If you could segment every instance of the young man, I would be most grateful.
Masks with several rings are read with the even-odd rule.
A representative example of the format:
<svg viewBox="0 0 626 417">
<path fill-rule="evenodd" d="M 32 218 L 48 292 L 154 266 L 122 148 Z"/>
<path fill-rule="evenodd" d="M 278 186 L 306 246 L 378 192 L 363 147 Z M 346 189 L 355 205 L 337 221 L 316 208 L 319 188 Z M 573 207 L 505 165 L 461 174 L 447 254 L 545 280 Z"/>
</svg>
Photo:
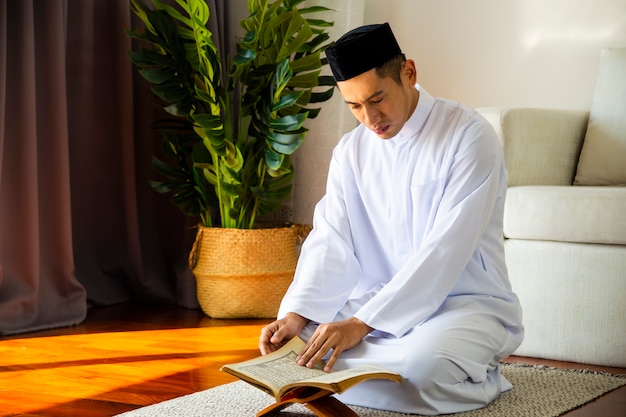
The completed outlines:
<svg viewBox="0 0 626 417">
<path fill-rule="evenodd" d="M 309 342 L 299 357 L 299 364 L 309 367 L 324 357 L 329 367 L 340 369 L 365 364 L 375 364 L 400 372 L 405 378 L 402 384 L 380 380 L 365 381 L 338 397 L 345 403 L 400 412 L 430 415 L 459 412 L 482 407 L 512 386 L 500 373 L 499 360 L 511 354 L 522 341 L 521 309 L 517 298 L 510 288 L 504 259 L 502 221 L 507 178 L 497 134 L 481 116 L 459 104 L 434 98 L 418 85 L 414 61 L 405 59 L 388 24 L 359 27 L 340 38 L 326 53 L 340 93 L 361 125 L 343 137 L 333 152 L 325 197 L 316 205 L 313 230 L 303 246 L 294 281 L 283 299 L 277 319 L 262 330 L 259 345 L 265 355 L 298 334 Z"/>
</svg>

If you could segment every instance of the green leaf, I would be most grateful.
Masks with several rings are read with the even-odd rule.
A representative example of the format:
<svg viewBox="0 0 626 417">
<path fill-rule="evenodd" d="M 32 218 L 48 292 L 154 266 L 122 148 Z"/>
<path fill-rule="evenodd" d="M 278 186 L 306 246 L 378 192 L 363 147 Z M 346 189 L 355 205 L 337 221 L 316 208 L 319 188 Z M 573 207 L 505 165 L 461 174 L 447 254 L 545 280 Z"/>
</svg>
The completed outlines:
<svg viewBox="0 0 626 417">
<path fill-rule="evenodd" d="M 334 26 L 334 23 L 329 21 L 318 19 L 307 19 L 307 21 L 310 26 L 321 27 L 330 27 Z"/>
<path fill-rule="evenodd" d="M 321 110 L 321 108 L 305 108 L 307 109 L 303 109 L 308 112 L 309 116 L 308 117 L 309 119 L 313 119 L 317 117 Z"/>
<path fill-rule="evenodd" d="M 322 6 L 313 6 L 311 7 L 303 8 L 299 8 L 298 10 L 300 14 L 316 13 L 317 12 L 335 11 L 336 10 L 332 9 Z"/>
<path fill-rule="evenodd" d="M 325 50 L 330 45 L 320 46 L 330 38 L 330 36 L 327 32 L 323 32 L 318 34 L 309 40 L 302 49 L 306 52 L 312 53 L 315 52 L 321 52 Z M 322 65 L 327 65 L 327 60 L 322 60 Z"/>
<path fill-rule="evenodd" d="M 151 88 L 151 90 L 156 96 L 160 98 L 166 102 L 175 102 L 180 101 L 186 98 L 187 94 L 181 89 L 174 86 L 166 85 L 158 86 L 158 85 Z"/>
<path fill-rule="evenodd" d="M 300 129 L 308 117 L 308 113 L 299 113 L 301 114 L 290 115 L 282 117 L 275 119 L 270 122 L 270 128 L 275 130 L 284 131 L 291 131 Z"/>
<path fill-rule="evenodd" d="M 191 20 L 185 17 L 174 8 L 166 4 L 165 4 L 158 0 L 151 0 L 155 6 L 157 10 L 164 10 L 167 14 L 180 21 L 186 25 L 191 27 Z"/>
<path fill-rule="evenodd" d="M 184 171 L 182 171 L 178 168 L 172 166 L 164 162 L 155 156 L 153 156 L 152 160 L 152 164 L 156 171 L 165 176 L 176 179 L 180 179 L 185 180 L 187 176 Z"/>
<path fill-rule="evenodd" d="M 172 198 L 172 200 L 176 205 L 181 206 L 187 205 L 189 201 L 194 199 L 196 195 L 196 191 L 192 188 L 188 188 L 188 189 L 181 190 L 180 192 L 174 194 Z"/>
<path fill-rule="evenodd" d="M 284 59 L 300 49 L 312 35 L 312 31 L 301 16 L 295 15 L 289 22 L 289 26 L 278 55 L 278 59 Z"/>
<path fill-rule="evenodd" d="M 226 154 L 224 158 L 224 166 L 236 173 L 242 169 L 244 165 L 244 159 L 240 150 L 237 146 L 230 141 L 225 141 L 226 145 Z"/>
<path fill-rule="evenodd" d="M 156 192 L 164 194 L 176 189 L 177 188 L 173 185 L 178 183 L 174 183 L 162 181 L 150 181 L 151 186 Z"/>
<path fill-rule="evenodd" d="M 294 76 L 291 78 L 288 84 L 289 87 L 298 88 L 310 88 L 314 87 L 318 85 L 318 77 L 321 71 L 322 70 L 317 70 L 319 71 L 315 71 Z"/>
<path fill-rule="evenodd" d="M 268 141 L 272 149 L 277 152 L 283 154 L 289 155 L 296 151 L 303 141 L 307 132 L 303 130 L 303 132 L 287 134 L 274 132 L 269 132 L 268 137 Z"/>
<path fill-rule="evenodd" d="M 226 195 L 233 197 L 235 197 L 239 195 L 240 188 L 238 184 L 232 184 L 228 182 L 224 181 L 221 181 L 221 191 Z"/>
<path fill-rule="evenodd" d="M 321 92 L 316 92 L 311 94 L 310 98 L 309 103 L 317 103 L 324 102 L 330 99 L 333 95 L 335 90 L 334 87 Z"/>
<path fill-rule="evenodd" d="M 193 114 L 192 117 L 194 121 L 204 128 L 218 128 L 223 125 L 221 120 L 218 116 L 207 113 L 200 114 Z"/>
<path fill-rule="evenodd" d="M 335 80 L 333 76 L 325 76 L 323 75 L 318 78 L 318 86 L 336 86 L 336 84 Z"/>
<path fill-rule="evenodd" d="M 280 169 L 284 159 L 284 155 L 277 152 L 270 148 L 266 148 L 265 155 L 265 161 L 269 169 L 276 170 Z"/>
<path fill-rule="evenodd" d="M 240 49 L 234 60 L 234 64 L 240 66 L 240 65 L 244 65 L 255 59 L 257 55 L 255 51 L 250 49 Z"/>
<path fill-rule="evenodd" d="M 316 70 L 320 68 L 321 66 L 320 52 L 318 52 L 304 56 L 304 57 L 294 60 L 290 65 L 292 72 L 296 74 L 303 71 Z"/>
<path fill-rule="evenodd" d="M 301 142 L 304 138 L 306 134 L 306 130 L 302 130 L 297 132 L 289 133 L 269 132 L 268 137 L 271 141 L 285 145 L 290 145 L 295 144 Z"/>
<path fill-rule="evenodd" d="M 138 71 L 148 82 L 155 84 L 161 84 L 172 79 L 176 77 L 176 72 L 170 69 L 164 68 L 153 68 L 149 69 L 143 69 Z"/>
<path fill-rule="evenodd" d="M 276 112 L 281 109 L 294 105 L 302 95 L 303 95 L 304 91 L 296 91 L 283 95 L 278 102 L 277 102 L 272 106 L 271 111 L 272 113 Z"/>
</svg>

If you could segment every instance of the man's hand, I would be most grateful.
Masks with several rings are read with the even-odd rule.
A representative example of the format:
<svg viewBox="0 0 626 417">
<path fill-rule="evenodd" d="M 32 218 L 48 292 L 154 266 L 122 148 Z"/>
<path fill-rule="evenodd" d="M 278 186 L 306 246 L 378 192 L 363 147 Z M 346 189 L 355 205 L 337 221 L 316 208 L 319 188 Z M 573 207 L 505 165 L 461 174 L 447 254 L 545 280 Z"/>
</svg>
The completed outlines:
<svg viewBox="0 0 626 417">
<path fill-rule="evenodd" d="M 324 371 L 330 371 L 342 352 L 358 345 L 365 336 L 374 329 L 357 318 L 353 317 L 344 321 L 319 325 L 312 337 L 304 349 L 297 358 L 297 362 L 308 367 L 312 367 L 328 353 L 332 349 L 333 351 L 325 366 Z"/>
<path fill-rule="evenodd" d="M 284 318 L 273 322 L 262 329 L 259 342 L 259 348 L 262 355 L 272 352 L 278 349 L 283 345 L 301 332 L 301 331 L 308 322 L 308 320 L 298 314 L 292 313 L 288 313 Z"/>
</svg>

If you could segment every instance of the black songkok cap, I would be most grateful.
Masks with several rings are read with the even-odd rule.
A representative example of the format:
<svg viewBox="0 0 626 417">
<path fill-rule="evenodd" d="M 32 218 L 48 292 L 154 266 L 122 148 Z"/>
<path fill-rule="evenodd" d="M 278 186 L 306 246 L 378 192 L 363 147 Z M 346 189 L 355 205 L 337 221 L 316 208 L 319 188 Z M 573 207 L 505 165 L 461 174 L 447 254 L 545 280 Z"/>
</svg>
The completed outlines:
<svg viewBox="0 0 626 417">
<path fill-rule="evenodd" d="M 354 29 L 345 34 L 326 50 L 326 55 L 333 74 L 336 81 L 345 81 L 379 66 L 398 55 L 402 53 L 398 44 L 388 23 L 362 26 Z"/>
</svg>

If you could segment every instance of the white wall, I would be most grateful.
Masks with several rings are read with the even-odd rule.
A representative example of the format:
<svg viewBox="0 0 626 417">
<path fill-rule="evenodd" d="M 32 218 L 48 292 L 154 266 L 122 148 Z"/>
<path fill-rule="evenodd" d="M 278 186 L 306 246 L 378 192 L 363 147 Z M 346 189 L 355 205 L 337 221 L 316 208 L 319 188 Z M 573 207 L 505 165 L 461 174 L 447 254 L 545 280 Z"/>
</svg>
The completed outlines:
<svg viewBox="0 0 626 417">
<path fill-rule="evenodd" d="M 405 54 L 416 61 L 419 81 L 431 94 L 464 102 L 473 107 L 505 105 L 573 109 L 589 109 L 591 102 L 602 47 L 626 47 L 626 0 L 365 0 L 365 24 L 389 21 Z"/>
</svg>

